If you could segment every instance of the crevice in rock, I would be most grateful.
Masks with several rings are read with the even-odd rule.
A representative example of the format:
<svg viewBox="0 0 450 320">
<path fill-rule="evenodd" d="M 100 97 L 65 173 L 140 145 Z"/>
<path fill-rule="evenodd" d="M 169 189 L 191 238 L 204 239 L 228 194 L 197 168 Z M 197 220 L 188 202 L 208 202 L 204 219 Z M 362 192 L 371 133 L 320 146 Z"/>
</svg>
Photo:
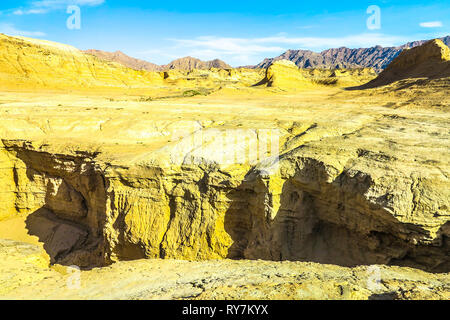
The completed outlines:
<svg viewBox="0 0 450 320">
<path fill-rule="evenodd" d="M 35 209 L 29 216 L 30 230 L 42 239 L 54 263 L 74 264 L 86 267 L 106 265 L 117 260 L 131 260 L 145 258 L 167 258 L 201 260 L 222 258 L 309 261 L 350 266 L 365 264 L 391 264 L 416 267 L 431 271 L 440 272 L 449 270 L 449 225 L 445 223 L 434 237 L 423 225 L 400 221 L 395 214 L 394 195 L 388 192 L 374 193 L 375 180 L 368 174 L 353 168 L 337 169 L 315 159 L 285 155 L 280 161 L 290 166 L 289 174 L 264 175 L 257 168 L 252 168 L 242 176 L 214 168 L 207 169 L 194 165 L 177 168 L 147 168 L 140 174 L 127 175 L 127 169 L 116 168 L 107 171 L 99 164 L 83 155 L 57 155 L 34 150 L 26 142 L 5 142 L 7 151 L 26 165 L 25 169 L 12 168 L 15 185 L 24 183 L 36 201 Z M 409 191 L 414 192 L 419 186 L 406 185 Z M 41 230 L 38 221 L 48 228 Z M 61 234 L 70 234 L 68 239 Z"/>
</svg>

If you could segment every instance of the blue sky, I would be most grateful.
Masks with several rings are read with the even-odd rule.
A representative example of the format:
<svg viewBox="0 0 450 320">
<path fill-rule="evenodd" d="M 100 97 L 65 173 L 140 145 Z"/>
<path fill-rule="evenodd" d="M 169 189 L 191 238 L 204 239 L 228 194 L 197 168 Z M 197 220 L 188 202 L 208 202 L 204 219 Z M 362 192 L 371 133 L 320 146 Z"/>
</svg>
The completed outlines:
<svg viewBox="0 0 450 320">
<path fill-rule="evenodd" d="M 203 59 L 220 58 L 234 66 L 256 64 L 266 57 L 276 56 L 289 49 L 307 49 L 319 51 L 332 47 L 368 47 L 376 45 L 390 46 L 402 44 L 409 41 L 440 37 L 450 34 L 450 1 L 383 0 L 357 1 L 337 0 L 331 1 L 273 1 L 257 0 L 198 1 L 152 0 L 148 1 L 90 0 L 2 0 L 0 4 L 0 33 L 38 38 L 69 44 L 81 49 L 99 49 L 109 51 L 121 50 L 127 54 L 159 64 L 164 64 L 176 58 L 190 55 Z M 77 5 L 81 10 L 81 30 L 69 30 L 65 22 L 71 16 L 67 12 L 68 5 Z M 369 29 L 366 22 L 370 15 L 366 11 L 370 5 L 377 5 L 381 11 L 380 29 Z"/>
</svg>

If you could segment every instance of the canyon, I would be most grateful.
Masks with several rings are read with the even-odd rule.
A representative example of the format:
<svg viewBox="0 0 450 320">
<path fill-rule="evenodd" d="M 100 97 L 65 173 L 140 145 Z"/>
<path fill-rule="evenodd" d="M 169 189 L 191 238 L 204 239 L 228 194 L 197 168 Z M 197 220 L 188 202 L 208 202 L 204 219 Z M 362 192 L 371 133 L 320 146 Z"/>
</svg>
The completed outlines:
<svg viewBox="0 0 450 320">
<path fill-rule="evenodd" d="M 37 40 L 2 36 L 0 56 L 0 124 L 0 257 L 4 258 L 1 296 L 12 298 L 33 296 L 32 288 L 39 280 L 46 289 L 45 297 L 80 298 L 80 292 L 65 292 L 58 281 L 67 277 L 67 269 L 74 265 L 82 269 L 84 298 L 171 298 L 175 299 L 206 298 L 318 298 L 327 296 L 331 299 L 408 298 L 447 299 L 450 291 L 449 130 L 449 102 L 448 48 L 439 39 L 402 53 L 386 71 L 389 81 L 369 68 L 339 70 L 300 69 L 290 61 L 277 61 L 266 69 L 230 69 L 138 71 L 84 53 L 72 47 Z M 98 284 L 109 277 L 132 277 L 137 288 L 120 294 L 98 291 Z M 382 272 L 382 287 L 375 289 L 366 286 L 372 265 Z M 164 284 L 142 281 L 149 268 L 156 279 L 168 278 Z M 413 60 L 415 72 L 405 74 L 405 70 Z M 18 287 L 17 277 L 23 276 L 25 285 Z M 433 74 L 423 73 L 438 64 Z M 124 280 L 118 287 L 130 285 Z"/>
</svg>

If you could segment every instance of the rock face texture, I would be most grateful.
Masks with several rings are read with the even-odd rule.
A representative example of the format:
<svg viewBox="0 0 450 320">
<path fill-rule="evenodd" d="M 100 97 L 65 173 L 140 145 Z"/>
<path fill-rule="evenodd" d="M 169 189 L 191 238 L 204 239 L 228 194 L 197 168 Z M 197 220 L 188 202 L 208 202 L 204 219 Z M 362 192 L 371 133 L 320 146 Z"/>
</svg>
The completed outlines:
<svg viewBox="0 0 450 320">
<path fill-rule="evenodd" d="M 427 42 L 421 46 L 405 50 L 375 79 L 362 87 L 370 87 L 386 85 L 399 80 L 406 79 L 426 78 L 428 79 L 445 78 L 450 77 L 450 49 L 439 39 Z"/>
<path fill-rule="evenodd" d="M 53 263 L 85 267 L 104 266 L 117 261 L 150 258 L 202 260 L 233 258 L 306 261 L 352 266 L 363 264 L 383 264 L 413 267 L 435 272 L 448 272 L 450 268 L 449 187 L 448 78 L 431 79 L 427 86 L 394 91 L 345 91 L 337 87 L 314 86 L 310 79 L 291 62 L 277 62 L 266 73 L 267 86 L 238 85 L 251 72 L 247 70 L 215 70 L 219 78 L 224 74 L 237 83 L 204 96 L 191 90 L 175 96 L 181 86 L 163 87 L 170 93 L 160 98 L 117 94 L 116 87 L 107 95 L 92 96 L 88 95 L 4 92 L 0 96 L 0 205 L 0 224 L 14 218 L 23 219 L 28 233 L 38 238 Z M 80 86 L 80 79 L 89 79 L 93 85 L 118 82 L 139 86 L 148 84 L 150 74 L 108 64 L 72 50 L 46 62 L 39 55 L 44 45 L 3 38 L 5 45 L 20 46 L 0 62 L 5 68 L 2 75 L 32 83 L 56 84 L 65 79 L 74 86 Z M 200 84 L 204 70 L 187 73 L 170 71 L 158 75 L 166 86 L 172 77 L 175 84 L 195 75 Z M 312 86 L 310 91 L 280 93 L 273 88 L 294 88 L 305 82 Z M 21 73 L 12 67 L 24 57 L 36 64 Z M 70 74 L 55 80 L 38 70 L 49 72 L 50 63 L 56 62 L 53 73 Z M 425 44 L 423 49 L 435 57 L 435 45 Z M 336 72 L 329 76 L 340 78 L 344 72 Z M 77 69 L 81 77 L 72 79 Z"/>
<path fill-rule="evenodd" d="M 291 61 L 301 68 L 327 68 L 331 69 L 338 68 L 372 68 L 379 72 L 383 70 L 399 55 L 402 50 L 422 45 L 428 41 L 415 41 L 399 47 L 383 47 L 379 46 L 368 48 L 351 49 L 344 47 L 326 50 L 322 52 L 318 53 L 307 50 L 289 50 L 275 58 L 266 59 L 254 68 L 268 68 L 274 61 L 286 59 Z M 439 39 L 447 45 L 450 45 L 450 35 Z"/>
<path fill-rule="evenodd" d="M 393 264 L 417 267 L 432 271 L 449 271 L 449 212 L 447 140 L 441 138 L 446 135 L 445 118 L 435 118 L 431 128 L 420 114 L 406 116 L 409 112 L 384 116 L 378 112 L 344 121 L 349 115 L 346 110 L 338 119 L 324 118 L 324 123 L 310 122 L 295 124 L 285 122 L 280 141 L 280 160 L 269 158 L 256 166 L 249 163 L 225 167 L 213 154 L 219 143 L 207 138 L 216 135 L 220 127 L 211 128 L 203 133 L 204 150 L 200 153 L 189 141 L 196 139 L 194 134 L 160 149 L 144 152 L 132 161 L 109 161 L 92 152 L 45 151 L 45 146 L 18 140 L 3 139 L 1 173 L 3 190 L 0 201 L 7 210 L 2 219 L 25 215 L 28 231 L 39 237 L 53 262 L 85 267 L 106 265 L 114 261 L 147 258 L 168 258 L 194 260 L 233 258 L 312 261 L 350 266 L 361 264 Z M 64 135 L 68 124 L 59 125 L 56 119 L 50 121 L 52 129 L 44 135 L 48 142 L 53 135 Z M 401 132 L 417 121 L 422 121 L 421 127 L 424 132 L 413 138 Z M 424 154 L 421 145 L 415 145 L 415 139 L 428 141 L 434 151 Z M 133 131 L 139 128 L 151 138 L 143 122 L 134 120 Z M 102 132 L 113 132 L 116 120 L 102 126 Z M 222 147 L 226 156 L 238 148 L 233 145 Z M 174 130 L 183 128 L 183 123 L 174 122 L 170 125 Z M 259 141 L 261 134 L 252 133 L 249 141 Z M 235 140 L 243 134 L 237 130 L 229 139 Z M 32 132 L 33 124 L 24 124 L 25 132 Z M 396 149 L 390 148 L 394 134 Z M 115 139 L 124 133 L 116 130 Z"/>
<path fill-rule="evenodd" d="M 14 186 L 8 185 L 7 180 L 2 180 L 2 184 L 6 183 L 6 196 L 10 193 L 15 194 L 15 199 L 5 198 L 2 193 L 0 203 L 5 204 L 7 217 L 4 213 L 0 218 L 4 219 L 30 213 L 27 217 L 26 222 L 27 228 L 44 243 L 44 247 L 51 258 L 51 262 L 62 261 L 75 250 L 80 257 L 69 258 L 76 263 L 81 258 L 80 265 L 97 265 L 101 255 L 91 252 L 98 248 L 98 235 L 103 232 L 97 228 L 102 224 L 98 220 L 100 212 L 105 204 L 104 188 L 101 188 L 103 181 L 93 164 L 73 157 L 64 157 L 57 159 L 49 155 L 42 158 L 39 154 L 26 152 L 22 153 L 23 148 L 15 148 L 15 142 L 11 145 L 6 142 L 0 149 L 3 156 L 1 164 L 2 173 L 12 173 Z M 5 155 L 5 150 L 11 150 L 13 154 Z M 32 168 L 25 163 L 32 163 L 37 166 Z M 68 176 L 62 177 L 64 171 Z M 23 142 L 17 142 L 23 147 Z M 14 158 L 9 157 L 14 154 Z"/>
<path fill-rule="evenodd" d="M 298 88 L 310 84 L 310 81 L 306 80 L 302 74 L 297 66 L 292 62 L 288 60 L 282 60 L 274 62 L 270 67 L 267 68 L 265 78 L 259 83 L 256 85 L 265 85 L 269 87 Z"/>
<path fill-rule="evenodd" d="M 343 87 L 367 83 L 369 81 L 374 79 L 377 75 L 373 69 L 369 68 L 329 70 L 325 69 L 299 69 L 292 61 L 286 60 L 277 60 L 267 68 L 265 72 L 265 76 L 262 80 L 255 84 L 255 86 L 263 86 L 282 89 L 283 90 L 292 90 L 310 88 L 318 85 L 329 86 L 341 86 Z"/>
</svg>

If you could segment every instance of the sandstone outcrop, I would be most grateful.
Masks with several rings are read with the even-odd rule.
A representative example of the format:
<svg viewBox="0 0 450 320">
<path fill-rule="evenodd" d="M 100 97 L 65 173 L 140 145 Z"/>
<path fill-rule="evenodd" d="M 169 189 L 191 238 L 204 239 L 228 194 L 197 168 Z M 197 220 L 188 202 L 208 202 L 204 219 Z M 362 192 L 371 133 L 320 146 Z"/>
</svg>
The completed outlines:
<svg viewBox="0 0 450 320">
<path fill-rule="evenodd" d="M 372 68 L 340 69 L 331 70 L 327 69 L 300 69 L 292 62 L 288 60 L 278 60 L 269 66 L 265 72 L 265 77 L 255 85 L 281 89 L 290 90 L 309 88 L 319 85 L 345 87 L 364 84 L 374 79 L 378 75 Z"/>
<path fill-rule="evenodd" d="M 147 258 L 169 258 L 195 260 L 234 258 L 311 261 L 352 266 L 362 264 L 392 264 L 410 266 L 436 271 L 449 271 L 449 212 L 447 140 L 441 138 L 446 134 L 444 117 L 438 112 L 424 119 L 420 111 L 400 110 L 389 116 L 390 110 L 377 106 L 365 108 L 364 114 L 350 116 L 356 108 L 345 99 L 338 107 L 334 98 L 334 112 L 306 103 L 284 113 L 277 107 L 244 107 L 256 120 L 261 112 L 272 112 L 277 119 L 239 122 L 232 116 L 222 117 L 224 122 L 205 121 L 168 121 L 167 117 L 178 117 L 181 111 L 167 109 L 165 101 L 152 103 L 149 110 L 159 106 L 159 118 L 145 116 L 143 103 L 129 109 L 132 126 L 121 116 L 105 109 L 84 111 L 89 122 L 60 110 L 53 117 L 36 109 L 32 120 L 23 121 L 6 113 L 2 115 L 1 177 L 4 190 L 1 194 L 2 220 L 24 216 L 29 232 L 40 238 L 53 262 L 87 267 L 105 265 L 114 261 Z M 248 143 L 262 144 L 264 135 L 253 127 L 279 130 L 279 160 L 268 155 L 234 164 L 226 158 L 248 153 Z M 89 146 L 89 139 L 81 140 L 80 130 L 103 145 L 100 150 Z M 182 113 L 187 117 L 189 110 L 198 110 L 198 104 L 184 101 Z M 110 119 L 99 126 L 96 118 L 108 111 Z M 426 152 L 413 142 L 425 140 L 430 144 Z M 39 123 L 46 124 L 46 131 L 34 130 Z M 65 145 L 70 136 L 77 149 Z M 301 123 L 290 120 L 302 114 Z M 414 130 L 418 121 L 422 123 L 420 132 Z M 218 103 L 233 105 L 226 99 Z M 185 134 L 177 139 L 178 130 Z M 244 132 L 247 138 L 239 139 Z"/>
<path fill-rule="evenodd" d="M 304 76 L 312 81 L 313 83 L 322 85 L 346 87 L 365 84 L 377 77 L 377 74 L 374 69 L 370 68 L 358 68 L 354 69 L 337 69 L 333 70 L 325 69 L 301 69 Z"/>
<path fill-rule="evenodd" d="M 450 77 L 450 49 L 440 40 L 436 39 L 428 42 L 420 46 L 404 50 L 378 77 L 363 87 L 364 88 L 368 88 L 386 85 L 399 80 L 408 79 L 426 78 L 427 79 L 446 78 Z"/>
<path fill-rule="evenodd" d="M 267 68 L 265 77 L 263 80 L 256 84 L 256 86 L 263 86 L 279 88 L 286 88 L 290 89 L 295 88 L 301 88 L 311 84 L 302 74 L 300 70 L 293 62 L 286 60 L 281 60 L 275 62 Z"/>
<path fill-rule="evenodd" d="M 212 68 L 208 69 L 203 69 L 185 70 L 173 69 L 161 72 L 162 77 L 166 80 L 166 84 L 178 87 L 193 88 L 212 88 L 219 89 L 225 87 L 249 87 L 263 78 L 265 73 L 263 70 L 245 69 L 246 68 L 231 69 Z"/>
<path fill-rule="evenodd" d="M 163 80 L 159 74 L 143 71 L 138 71 L 127 68 L 117 63 L 109 62 L 84 53 L 73 47 L 52 42 L 19 37 L 11 37 L 0 34 L 0 51 L 1 55 L 0 64 L 0 79 L 3 89 L 46 89 L 50 90 L 65 89 L 107 89 L 112 87 L 123 88 L 144 88 L 162 84 Z"/>
</svg>

